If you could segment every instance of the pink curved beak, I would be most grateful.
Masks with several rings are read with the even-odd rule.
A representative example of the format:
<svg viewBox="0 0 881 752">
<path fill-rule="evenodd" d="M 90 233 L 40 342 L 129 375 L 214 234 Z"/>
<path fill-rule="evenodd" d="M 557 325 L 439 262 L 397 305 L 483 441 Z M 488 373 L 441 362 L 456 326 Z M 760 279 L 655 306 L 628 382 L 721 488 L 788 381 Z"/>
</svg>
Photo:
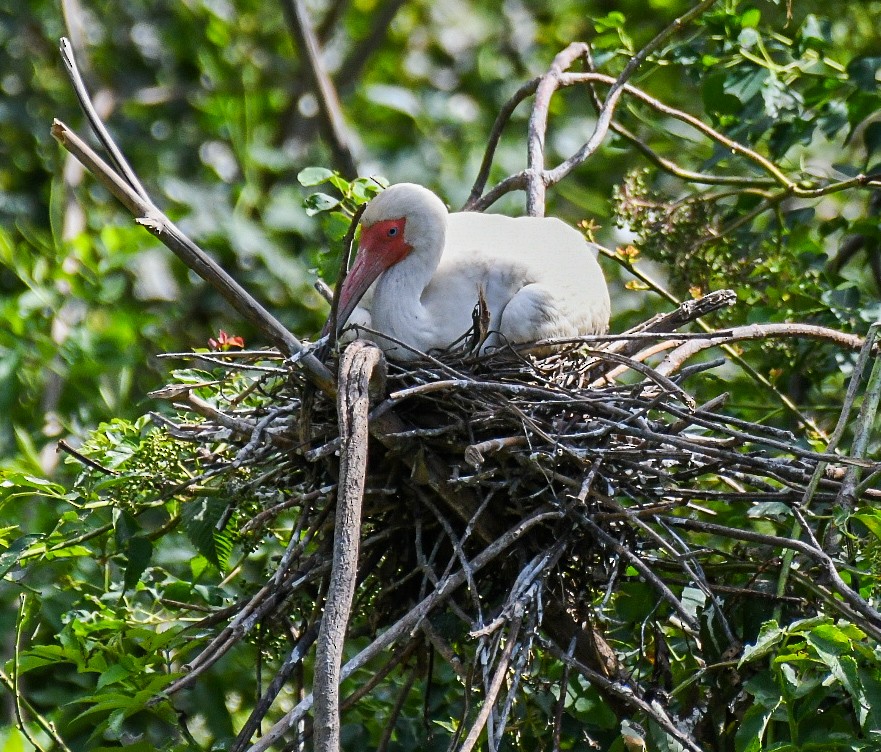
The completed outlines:
<svg viewBox="0 0 881 752">
<path fill-rule="evenodd" d="M 352 312 L 371 285 L 383 272 L 406 257 L 413 247 L 404 240 L 405 218 L 389 220 L 382 220 L 362 229 L 356 260 L 344 282 L 340 294 L 337 318 L 337 333 L 345 325 Z M 329 320 L 322 331 L 322 337 L 330 333 L 331 324 Z"/>
<path fill-rule="evenodd" d="M 340 295 L 337 316 L 337 333 L 344 326 L 355 307 L 377 277 L 385 271 L 391 264 L 380 254 L 372 253 L 362 245 L 359 246 L 355 264 L 349 272 L 344 282 Z M 331 323 L 329 319 L 322 333 L 322 337 L 330 332 Z"/>
</svg>

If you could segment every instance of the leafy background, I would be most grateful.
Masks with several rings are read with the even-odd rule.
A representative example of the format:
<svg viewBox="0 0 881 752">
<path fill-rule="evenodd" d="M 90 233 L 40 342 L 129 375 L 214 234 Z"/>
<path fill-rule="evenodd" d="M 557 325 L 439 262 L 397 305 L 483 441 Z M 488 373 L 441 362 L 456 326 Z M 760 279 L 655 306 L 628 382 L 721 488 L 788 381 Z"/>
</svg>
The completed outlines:
<svg viewBox="0 0 881 752">
<path fill-rule="evenodd" d="M 117 502 L 85 514 L 83 489 L 72 486 L 81 466 L 61 461 L 59 439 L 151 468 L 165 448 L 146 444 L 147 429 L 139 417 L 156 406 L 146 394 L 168 381 L 170 366 L 155 355 L 203 346 L 223 328 L 258 346 L 254 333 L 65 157 L 48 133 L 53 117 L 86 131 L 56 50 L 59 36 L 70 34 L 94 96 L 121 147 L 159 205 L 294 331 L 307 336 L 319 329 L 327 308 L 311 287 L 317 273 L 330 280 L 338 258 L 339 224 L 329 215 L 309 217 L 297 173 L 309 164 L 343 169 L 323 134 L 314 96 L 279 3 L 240 0 L 89 2 L 32 0 L 0 7 L 0 470 L 0 543 L 4 544 L 1 622 L 5 657 L 16 655 L 16 644 L 37 646 L 22 659 L 24 696 L 58 723 L 77 750 L 141 739 L 145 749 L 157 748 L 179 726 L 172 714 L 128 714 L 138 701 L 113 690 L 123 685 L 149 696 L 157 687 L 127 680 L 139 674 L 162 677 L 164 633 L 119 617 L 138 610 L 128 590 L 139 574 L 118 559 L 141 529 L 126 518 L 125 489 L 115 491 Z M 615 75 L 641 45 L 692 4 L 678 0 L 561 0 L 557 2 L 433 0 L 341 0 L 308 4 L 342 101 L 360 174 L 426 183 L 455 207 L 465 202 L 497 110 L 522 82 L 546 69 L 553 55 L 572 40 L 591 40 L 599 68 Z M 746 221 L 762 197 L 689 184 L 653 166 L 626 139 L 611 135 L 597 155 L 550 193 L 549 212 L 575 223 L 588 220 L 601 243 L 638 248 L 640 264 L 680 298 L 723 286 L 736 289 L 742 303 L 717 322 L 809 321 L 863 334 L 881 312 L 878 206 L 857 190 L 807 200 L 784 199 Z M 789 175 L 835 179 L 875 169 L 881 144 L 878 39 L 881 3 L 867 1 L 775 3 L 724 1 L 650 59 L 633 82 L 667 103 L 684 109 L 770 157 Z M 751 348 L 745 355 L 757 371 L 802 407 L 818 428 L 831 429 L 853 360 L 815 344 Z M 845 630 L 829 635 L 784 625 L 767 629 L 765 644 L 798 653 L 796 693 L 809 709 L 823 702 L 826 678 L 837 675 L 845 696 L 875 691 L 869 677 L 857 688 L 849 664 L 832 659 L 860 637 Z M 660 154 L 691 170 L 755 175 L 748 164 L 671 119 L 628 103 L 618 119 Z M 242 653 L 218 666 L 216 682 L 199 685 L 190 699 L 198 743 L 206 748 L 238 727 L 253 690 L 245 677 L 254 657 Z M 592 112 L 585 90 L 573 89 L 554 98 L 547 160 L 563 158 L 583 142 Z M 189 593 L 195 582 L 208 602 L 221 600 L 217 565 L 176 538 L 153 557 Z M 609 261 L 616 331 L 670 305 Z M 777 399 L 738 370 L 718 377 L 743 415 L 795 424 Z M 498 150 L 493 180 L 523 167 L 527 106 L 520 107 Z M 758 749 L 780 694 L 760 687 L 739 749 Z M 46 546 L 107 523 L 112 537 L 47 556 Z M 852 749 L 880 706 L 871 697 L 861 718 L 844 713 L 839 724 Z M 15 567 L 18 554 L 46 534 L 38 566 Z M 29 748 L 14 726 L 10 697 L 3 750 Z M 783 658 L 759 676 L 778 686 L 788 663 Z M 397 737 L 398 749 L 418 748 L 413 728 Z M 494 209 L 522 212 L 522 196 L 510 196 Z M 97 697 L 88 714 L 72 700 Z M 710 228 L 721 238 L 700 244 Z M 107 648 L 89 652 L 93 640 Z"/>
</svg>

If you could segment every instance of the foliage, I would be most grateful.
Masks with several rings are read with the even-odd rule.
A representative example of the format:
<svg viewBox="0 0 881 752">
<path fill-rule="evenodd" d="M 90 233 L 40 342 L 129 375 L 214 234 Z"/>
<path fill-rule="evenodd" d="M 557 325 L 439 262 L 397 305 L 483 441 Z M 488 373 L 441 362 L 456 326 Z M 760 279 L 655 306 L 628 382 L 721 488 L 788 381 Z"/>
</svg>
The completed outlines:
<svg viewBox="0 0 881 752">
<path fill-rule="evenodd" d="M 247 522 L 287 496 L 237 463 L 237 450 L 220 437 L 212 457 L 177 439 L 161 419 L 140 417 L 156 405 L 145 395 L 172 379 L 212 405 L 238 387 L 225 372 L 192 369 L 171 374 L 156 353 L 202 347 L 222 326 L 251 346 L 257 335 L 107 199 L 106 192 L 65 161 L 47 133 L 53 116 L 81 124 L 56 53 L 57 37 L 71 33 L 94 90 L 102 89 L 113 133 L 159 203 L 294 332 L 315 332 L 326 309 L 311 285 L 316 273 L 332 281 L 349 217 L 382 183 L 342 173 L 323 137 L 304 62 L 292 46 L 280 4 L 252 0 L 65 4 L 75 23 L 67 33 L 56 3 L 34 0 L 0 9 L 0 90 L 0 303 L 5 324 L 0 331 L 0 566 L 6 651 L 3 684 L 16 687 L 27 734 L 50 749 L 49 719 L 70 748 L 206 749 L 227 744 L 253 708 L 255 665 L 274 667 L 287 650 L 282 623 L 262 627 L 173 701 L 148 702 L 186 672 L 186 658 L 208 638 L 197 619 L 249 595 L 286 549 L 295 509 L 257 534 Z M 606 267 L 615 289 L 613 330 L 620 331 L 659 308 L 658 298 L 637 289 L 669 287 L 673 297 L 732 286 L 741 300 L 719 323 L 810 321 L 861 334 L 881 315 L 881 258 L 877 203 L 859 188 L 798 196 L 751 161 L 635 100 L 625 99 L 615 119 L 657 155 L 690 171 L 747 179 L 738 185 L 677 178 L 619 130 L 597 154 L 549 194 L 551 213 L 589 224 L 600 243 L 634 249 Z M 620 0 L 611 13 L 603 2 L 367 2 L 309 4 L 350 124 L 362 174 L 423 182 L 456 204 L 464 202 L 500 105 L 571 40 L 589 39 L 598 69 L 617 76 L 635 51 L 692 4 L 683 0 Z M 681 108 L 768 158 L 802 191 L 877 170 L 881 144 L 877 2 L 719 3 L 696 23 L 667 41 L 631 81 L 667 104 Z M 817 601 L 815 619 L 790 621 L 786 610 L 745 610 L 734 593 L 723 597 L 745 651 L 731 657 L 720 644 L 717 664 L 697 666 L 681 628 L 645 632 L 656 615 L 654 594 L 635 572 L 625 571 L 613 595 L 592 604 L 625 667 L 642 675 L 658 671 L 659 695 L 708 718 L 729 706 L 738 727 L 706 730 L 694 717 L 695 732 L 733 750 L 870 749 L 878 745 L 881 670 L 877 642 Z M 810 443 L 821 450 L 837 419 L 854 356 L 802 341 L 748 348 L 742 355 L 749 371 L 728 369 L 702 381 L 702 398 L 729 391 L 731 414 L 791 430 L 808 423 Z M 531 699 L 505 748 L 549 748 L 547 723 L 564 689 L 561 749 L 597 742 L 604 749 L 622 749 L 620 714 L 593 688 L 545 654 L 522 671 Z M 406 696 L 390 749 L 443 749 L 464 713 L 460 680 L 445 668 L 422 694 Z M 868 601 L 878 605 L 879 520 L 873 506 L 861 502 L 849 519 L 846 574 Z M 344 720 L 352 743 L 379 743 L 401 687 L 426 680 L 415 660 Z M 546 153 L 550 165 L 583 143 L 591 113 L 583 87 L 555 96 Z M 745 511 L 711 505 L 721 524 L 788 535 L 794 522 L 788 509 L 756 505 Z M 502 139 L 490 177 L 492 182 L 523 167 L 527 113 L 521 105 Z M 0 749 L 29 749 L 29 743 L 10 721 Z M 71 458 L 57 466 L 60 438 L 104 471 Z M 657 727 L 646 727 L 649 750 L 675 748 Z M 245 400 L 242 409 L 265 409 L 270 382 Z M 452 625 L 436 624 L 455 648 L 469 639 Z M 695 597 L 695 615 L 710 624 L 714 606 Z M 372 664 L 347 681 L 344 694 L 369 680 Z M 517 200 L 507 196 L 498 209 L 519 212 Z M 800 415 L 780 401 L 779 393 L 798 404 Z M 879 456 L 877 429 L 867 455 Z M 729 587 L 747 586 L 734 571 Z M 310 479 L 290 476 L 291 489 Z"/>
</svg>

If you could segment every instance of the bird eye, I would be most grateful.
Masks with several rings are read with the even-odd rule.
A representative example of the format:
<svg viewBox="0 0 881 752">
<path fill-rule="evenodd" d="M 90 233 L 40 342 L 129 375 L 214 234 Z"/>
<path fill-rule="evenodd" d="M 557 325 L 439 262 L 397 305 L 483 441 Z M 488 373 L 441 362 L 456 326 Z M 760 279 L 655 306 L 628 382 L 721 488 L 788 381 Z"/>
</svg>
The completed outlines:
<svg viewBox="0 0 881 752">
<path fill-rule="evenodd" d="M 398 228 L 396 227 L 392 227 L 388 229 L 387 234 L 388 237 L 395 237 L 398 233 Z"/>
</svg>

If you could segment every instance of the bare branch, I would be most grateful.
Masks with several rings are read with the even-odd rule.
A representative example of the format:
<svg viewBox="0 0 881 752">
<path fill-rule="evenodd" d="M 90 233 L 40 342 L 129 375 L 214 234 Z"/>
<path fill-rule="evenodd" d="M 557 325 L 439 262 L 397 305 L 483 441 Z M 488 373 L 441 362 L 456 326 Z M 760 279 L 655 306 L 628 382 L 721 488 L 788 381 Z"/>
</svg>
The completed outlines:
<svg viewBox="0 0 881 752">
<path fill-rule="evenodd" d="M 476 207 L 486 185 L 496 149 L 504 129 L 517 106 L 529 96 L 534 94 L 542 78 L 537 77 L 522 85 L 517 91 L 502 107 L 492 127 L 480 169 L 473 185 L 467 201 L 462 207 L 462 211 L 468 211 L 477 210 Z"/>
<path fill-rule="evenodd" d="M 436 589 L 345 665 L 341 672 L 341 681 L 345 679 L 418 625 L 437 605 L 445 600 L 467 580 L 464 570 L 458 570 L 442 579 Z M 472 571 L 477 572 L 496 558 L 535 526 L 551 519 L 557 519 L 562 515 L 559 510 L 538 509 L 534 514 L 519 522 L 481 551 L 471 562 Z M 264 752 L 298 722 L 313 706 L 313 696 L 309 695 L 272 727 L 248 752 Z"/>
<path fill-rule="evenodd" d="M 83 141 L 61 121 L 55 119 L 51 134 L 92 173 L 135 216 L 136 220 L 171 250 L 176 256 L 220 293 L 231 306 L 288 356 L 294 357 L 318 388 L 328 394 L 335 394 L 335 383 L 328 369 L 306 350 L 301 342 L 292 334 L 255 299 L 175 225 L 150 201 L 144 199 L 132 188 Z"/>
<path fill-rule="evenodd" d="M 844 348 L 858 350 L 862 347 L 864 339 L 824 327 L 805 324 L 755 324 L 738 327 L 712 335 L 703 340 L 692 339 L 680 345 L 657 368 L 658 372 L 664 375 L 668 375 L 674 372 L 686 361 L 699 352 L 708 348 L 740 341 L 784 337 L 803 337 L 828 341 Z"/>
<path fill-rule="evenodd" d="M 323 616 L 316 649 L 314 676 L 315 718 L 314 722 L 315 748 L 318 752 L 338 752 L 340 741 L 339 695 L 340 667 L 346 631 L 354 593 L 359 547 L 361 512 L 367 465 L 369 385 L 375 369 L 384 375 L 384 360 L 381 350 L 372 344 L 358 339 L 346 348 L 339 368 L 338 416 L 342 441 L 340 475 L 333 548 L 333 560 Z"/>
<path fill-rule="evenodd" d="M 149 202 L 148 195 L 122 153 L 116 145 L 100 118 L 92 103 L 75 61 L 72 47 L 68 38 L 62 37 L 60 41 L 60 52 L 76 95 L 93 131 L 110 156 L 118 174 L 122 176 L 135 193 L 145 202 Z"/>
<path fill-rule="evenodd" d="M 704 752 L 688 735 L 681 732 L 659 705 L 649 703 L 634 694 L 631 688 L 614 681 L 593 670 L 574 657 L 569 655 L 553 643 L 547 640 L 539 639 L 543 646 L 559 660 L 573 667 L 592 684 L 603 691 L 616 697 L 632 708 L 637 709 L 645 713 L 686 748 L 692 752 Z"/>
<path fill-rule="evenodd" d="M 481 708 L 465 739 L 459 748 L 459 752 L 470 752 L 477 743 L 479 737 L 487 723 L 490 713 L 493 708 L 505 676 L 510 667 L 511 660 L 514 649 L 517 644 L 517 637 L 522 620 L 522 612 L 515 615 L 509 627 L 504 650 L 499 659 Z"/>
</svg>

